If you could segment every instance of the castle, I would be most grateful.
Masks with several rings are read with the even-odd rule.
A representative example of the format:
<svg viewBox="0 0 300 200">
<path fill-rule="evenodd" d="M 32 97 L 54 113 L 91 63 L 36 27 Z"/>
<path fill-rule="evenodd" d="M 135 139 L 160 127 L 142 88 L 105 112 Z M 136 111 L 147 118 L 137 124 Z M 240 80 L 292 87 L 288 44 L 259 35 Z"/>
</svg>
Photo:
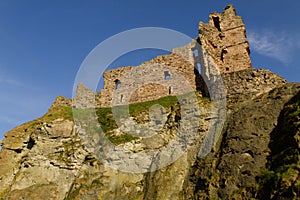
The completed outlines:
<svg viewBox="0 0 300 200">
<path fill-rule="evenodd" d="M 214 87 L 214 80 L 218 75 L 224 79 L 225 87 L 227 95 L 233 93 L 243 93 L 242 90 L 251 88 L 257 92 L 261 91 L 268 87 L 268 82 L 261 83 L 260 77 L 250 83 L 244 82 L 238 85 L 232 85 L 232 79 L 235 80 L 234 74 L 238 72 L 245 73 L 254 73 L 251 63 L 249 45 L 246 36 L 246 31 L 244 23 L 241 17 L 237 16 L 233 5 L 228 5 L 221 14 L 217 13 L 211 13 L 207 24 L 200 22 L 199 27 L 199 33 L 198 37 L 185 46 L 173 49 L 169 55 L 159 56 L 149 61 L 142 63 L 139 67 L 128 66 L 106 71 L 103 76 L 104 80 L 104 87 L 99 93 L 93 94 L 90 90 L 91 96 L 82 96 L 81 90 L 85 90 L 79 84 L 73 103 L 77 108 L 82 108 L 87 107 L 85 102 L 94 102 L 95 107 L 111 107 L 115 105 L 121 105 L 154 100 L 163 97 L 171 95 L 175 96 L 184 93 L 197 90 L 205 96 L 209 95 L 208 82 Z M 271 75 L 272 79 L 271 84 L 277 79 L 281 82 L 281 78 L 277 77 Z M 264 76 L 263 73 L 269 73 L 259 71 L 258 74 L 250 76 Z"/>
</svg>

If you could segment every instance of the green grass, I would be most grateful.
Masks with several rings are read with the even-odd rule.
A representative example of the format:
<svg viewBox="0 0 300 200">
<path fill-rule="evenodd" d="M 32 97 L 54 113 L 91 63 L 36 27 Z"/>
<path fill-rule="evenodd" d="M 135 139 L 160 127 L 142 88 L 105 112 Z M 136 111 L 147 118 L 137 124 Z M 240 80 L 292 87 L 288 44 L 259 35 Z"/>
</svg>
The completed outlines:
<svg viewBox="0 0 300 200">
<path fill-rule="evenodd" d="M 170 111 L 172 106 L 178 106 L 180 107 L 178 99 L 188 98 L 196 94 L 192 93 L 188 93 L 178 97 L 174 96 L 169 96 L 161 98 L 156 100 L 131 104 L 126 106 L 116 106 L 113 108 L 95 108 L 95 111 L 98 118 L 98 121 L 101 126 L 102 131 L 104 132 L 106 136 L 112 143 L 116 145 L 134 140 L 137 138 L 128 134 L 124 134 L 117 136 L 113 135 L 113 130 L 119 127 L 116 122 L 123 118 L 129 117 L 128 115 L 136 119 L 138 123 L 144 123 L 148 121 L 144 119 L 144 115 L 149 115 L 149 111 L 151 107 L 155 105 L 159 105 L 163 107 L 168 112 Z M 89 117 L 88 115 L 94 113 L 89 109 L 75 109 L 74 116 L 78 119 L 88 119 Z M 207 105 L 209 103 L 209 99 L 205 98 L 198 97 L 198 101 L 201 102 L 201 106 Z M 66 112 L 61 114 L 63 114 L 68 116 Z"/>
<path fill-rule="evenodd" d="M 178 101 L 177 97 L 175 96 L 166 96 L 168 97 L 164 97 L 157 100 L 151 101 L 146 102 L 136 103 L 129 105 L 129 112 L 131 116 L 133 116 L 137 115 L 137 114 L 142 112 L 149 111 L 150 107 L 154 105 L 158 104 L 164 107 L 164 108 L 168 108 L 177 103 Z"/>
<path fill-rule="evenodd" d="M 45 122 L 47 123 L 51 123 L 54 120 L 60 118 L 71 120 L 73 120 L 72 108 L 71 107 L 61 106 L 57 106 L 59 107 L 54 107 L 49 109 L 47 113 L 43 116 L 35 119 L 33 121 L 27 122 L 18 126 L 11 130 L 11 131 L 24 132 L 29 135 L 32 133 L 40 126 Z M 22 136 L 24 135 L 20 134 L 20 137 L 24 137 Z"/>
<path fill-rule="evenodd" d="M 118 128 L 115 118 L 122 118 L 122 116 L 126 116 L 126 113 L 133 117 L 138 117 L 140 113 L 144 113 L 149 114 L 149 110 L 151 106 L 158 104 L 162 106 L 166 109 L 170 108 L 171 106 L 176 104 L 178 101 L 177 97 L 172 96 L 168 96 L 157 100 L 145 102 L 131 104 L 128 106 L 117 106 L 113 108 L 96 108 L 96 113 L 98 117 L 98 121 L 101 125 L 101 127 L 104 132 L 108 138 L 112 143 L 116 145 L 128 142 L 133 140 L 137 138 L 133 136 L 128 134 L 123 134 L 118 136 L 112 135 L 112 130 Z M 115 111 L 113 115 L 113 110 Z"/>
<path fill-rule="evenodd" d="M 45 122 L 50 122 L 56 119 L 61 118 L 68 120 L 73 120 L 73 112 L 71 107 L 63 106 L 58 106 L 56 107 L 50 108 L 48 112 L 42 117 L 42 120 Z"/>
<path fill-rule="evenodd" d="M 42 121 L 47 123 L 59 118 L 62 118 L 66 120 L 74 120 L 72 119 L 80 120 L 93 119 L 93 115 L 96 114 L 102 130 L 111 142 L 116 145 L 131 141 L 137 138 L 127 134 L 123 134 L 118 136 L 113 135 L 112 131 L 118 127 L 116 120 L 129 115 L 139 120 L 138 123 L 143 123 L 143 121 L 140 121 L 141 115 L 149 115 L 149 111 L 152 106 L 157 104 L 165 108 L 166 111 L 170 111 L 171 107 L 176 105 L 179 106 L 178 102 L 178 98 L 175 96 L 168 96 L 156 100 L 131 104 L 127 106 L 118 106 L 113 108 L 106 108 L 84 109 L 72 109 L 71 107 L 61 106 L 57 106 L 49 109 L 49 110 L 43 117 L 33 121 L 31 125 L 33 128 Z M 188 98 L 195 93 L 188 93 L 183 95 L 179 96 L 179 99 Z"/>
<path fill-rule="evenodd" d="M 103 184 L 99 179 L 95 179 L 92 181 L 92 185 L 96 185 L 103 186 Z"/>
<path fill-rule="evenodd" d="M 106 133 L 107 133 L 112 130 L 118 127 L 115 121 L 112 113 L 112 109 L 110 108 L 96 108 L 96 112 L 98 119 L 98 121 L 101 125 L 102 130 Z"/>
<path fill-rule="evenodd" d="M 94 119 L 93 115 L 96 114 L 100 125 L 102 130 L 110 141 L 116 145 L 137 139 L 131 135 L 127 134 L 123 134 L 118 136 L 113 135 L 113 130 L 119 127 L 118 126 L 115 120 L 123 117 L 128 117 L 128 113 L 132 117 L 139 123 L 143 123 L 147 122 L 144 116 L 149 115 L 149 111 L 151 107 L 155 105 L 159 105 L 163 107 L 168 112 L 170 111 L 172 106 L 181 106 L 178 104 L 179 100 L 177 99 L 188 98 L 195 93 L 188 93 L 178 97 L 174 96 L 169 96 L 161 98 L 156 100 L 131 104 L 127 106 L 120 106 L 112 108 L 106 108 L 84 109 L 72 109 L 72 107 L 64 106 L 59 106 L 51 107 L 45 115 L 40 118 L 34 120 L 30 122 L 23 124 L 21 128 L 30 132 L 34 131 L 38 126 L 45 122 L 50 123 L 55 120 L 60 118 L 66 120 L 85 120 Z M 204 102 L 209 102 L 209 100 L 202 99 L 201 104 Z M 97 128 L 93 131 L 99 131 Z"/>
<path fill-rule="evenodd" d="M 111 142 L 116 145 L 122 144 L 128 142 L 129 142 L 138 138 L 128 134 L 122 134 L 124 135 L 116 136 L 109 135 L 108 138 L 110 141 Z"/>
</svg>

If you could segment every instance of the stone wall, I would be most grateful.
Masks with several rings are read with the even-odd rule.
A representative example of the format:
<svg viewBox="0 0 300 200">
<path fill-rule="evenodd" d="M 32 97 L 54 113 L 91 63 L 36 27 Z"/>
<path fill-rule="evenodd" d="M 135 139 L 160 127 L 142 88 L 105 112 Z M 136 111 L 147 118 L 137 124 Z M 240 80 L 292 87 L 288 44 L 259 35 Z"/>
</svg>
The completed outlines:
<svg viewBox="0 0 300 200">
<path fill-rule="evenodd" d="M 73 99 L 72 103 L 72 107 L 75 108 L 81 108 L 81 109 L 94 107 L 95 103 L 95 95 L 93 91 L 85 87 L 86 86 L 82 83 L 79 83 L 76 90 L 76 94 Z"/>
<path fill-rule="evenodd" d="M 210 14 L 208 25 L 200 21 L 199 32 L 199 38 L 203 49 L 208 52 L 207 56 L 210 56 L 219 69 L 220 73 L 227 73 L 247 69 L 252 69 L 251 62 L 249 55 L 250 54 L 249 45 L 246 38 L 246 31 L 244 23 L 241 17 L 236 16 L 236 12 L 232 5 L 228 5 L 224 10 L 222 14 L 214 13 Z M 207 70 L 210 70 L 206 66 L 202 66 L 203 74 L 207 74 Z"/>
<path fill-rule="evenodd" d="M 132 66 L 126 66 L 128 67 L 124 67 L 106 71 L 103 75 L 104 81 L 104 86 L 102 90 L 97 94 L 96 93 L 96 98 L 97 106 L 102 107 L 109 107 L 111 106 L 112 96 L 113 91 L 117 89 L 117 85 L 119 85 L 118 87 L 122 85 L 120 82 L 121 77 L 127 72 L 131 70 L 134 67 Z"/>
<path fill-rule="evenodd" d="M 170 95 L 178 95 L 196 90 L 196 78 L 197 70 L 195 72 L 193 51 L 192 50 L 193 44 L 191 43 L 185 46 L 175 49 L 169 55 L 159 56 L 136 67 L 126 67 L 110 70 L 104 73 L 104 89 L 99 92 L 96 96 L 96 102 L 98 102 L 97 106 L 104 107 L 109 107 L 113 105 L 121 105 L 130 103 L 134 103 L 153 100 Z"/>
</svg>

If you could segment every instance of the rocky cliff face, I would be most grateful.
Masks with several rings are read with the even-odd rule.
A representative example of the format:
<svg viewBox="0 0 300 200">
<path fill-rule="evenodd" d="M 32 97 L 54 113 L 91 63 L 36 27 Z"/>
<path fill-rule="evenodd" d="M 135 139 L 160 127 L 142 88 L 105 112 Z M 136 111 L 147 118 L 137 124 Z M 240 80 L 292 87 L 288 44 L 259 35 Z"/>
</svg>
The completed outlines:
<svg viewBox="0 0 300 200">
<path fill-rule="evenodd" d="M 296 198 L 299 193 L 299 181 L 297 187 L 296 181 L 299 180 L 299 171 L 290 166 L 299 166 L 299 142 L 297 136 L 297 130 L 295 121 L 299 121 L 299 84 L 284 84 L 277 87 L 270 92 L 261 95 L 237 105 L 231 110 L 228 118 L 226 128 L 224 128 L 222 138 L 219 142 L 214 151 L 209 154 L 206 158 L 197 160 L 194 169 L 192 177 L 196 185 L 195 192 L 197 199 L 215 198 L 228 199 L 249 199 L 253 198 L 262 199 L 278 199 L 282 193 L 289 194 L 285 198 Z M 279 176 L 277 181 L 282 182 L 282 173 L 286 174 L 285 178 L 287 186 L 283 186 L 267 177 L 272 164 L 279 154 L 282 163 L 276 163 L 276 169 L 281 168 L 280 173 L 273 176 Z M 287 113 L 286 111 L 290 106 L 293 101 L 293 109 Z M 291 119 L 287 119 L 281 115 L 289 115 Z M 290 175 L 286 172 L 291 168 L 292 171 Z M 268 190 L 268 187 L 272 188 L 277 191 Z M 283 138 L 289 138 L 288 142 Z M 286 123 L 287 120 L 293 122 Z M 289 157 L 295 158 L 290 160 Z M 277 190 L 285 190 L 280 192 Z M 283 129 L 282 124 L 285 124 Z M 291 150 L 294 154 L 292 156 Z"/>
<path fill-rule="evenodd" d="M 300 84 L 277 82 L 272 84 L 267 81 L 269 86 L 267 91 L 263 88 L 256 92 L 244 90 L 245 95 L 229 97 L 226 123 L 216 145 L 208 155 L 202 158 L 197 157 L 203 139 L 203 135 L 207 130 L 212 119 L 209 107 L 210 103 L 207 98 L 197 97 L 202 109 L 198 135 L 185 153 L 173 163 L 157 171 L 145 173 L 126 173 L 111 169 L 105 165 L 86 149 L 78 134 L 81 130 L 73 124 L 72 115 L 72 109 L 69 100 L 59 96 L 55 103 L 43 117 L 17 127 L 5 135 L 0 156 L 0 199 L 249 199 L 253 198 L 262 199 L 294 198 L 299 197 L 299 124 Z M 103 129 L 107 131 L 107 136 L 118 146 L 128 150 L 139 151 L 147 151 L 147 145 L 157 148 L 168 142 L 173 133 L 177 129 L 180 118 L 179 105 L 174 101 L 169 101 L 168 105 L 164 105 L 167 119 L 165 128 L 157 137 L 144 140 L 127 137 L 108 119 L 101 122 Z M 132 118 L 141 123 L 149 120 L 146 106 L 145 110 L 132 113 Z M 227 77 L 243 76 L 248 82 L 255 72 L 235 72 Z M 103 114 L 109 118 L 109 110 L 99 110 L 99 119 Z M 153 158 L 153 163 L 162 158 Z M 271 77 L 278 76 L 268 72 Z"/>
</svg>

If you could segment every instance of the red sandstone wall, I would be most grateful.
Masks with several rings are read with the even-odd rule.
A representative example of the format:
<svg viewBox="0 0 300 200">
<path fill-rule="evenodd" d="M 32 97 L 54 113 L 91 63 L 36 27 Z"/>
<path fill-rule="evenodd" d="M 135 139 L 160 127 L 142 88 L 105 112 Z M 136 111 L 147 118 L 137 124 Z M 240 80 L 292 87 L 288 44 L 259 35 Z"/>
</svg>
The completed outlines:
<svg viewBox="0 0 300 200">
<path fill-rule="evenodd" d="M 208 52 L 209 55 L 212 59 L 218 68 L 221 73 L 227 73 L 247 69 L 252 69 L 251 62 L 249 55 L 250 54 L 248 42 L 246 38 L 246 31 L 244 23 L 241 17 L 236 16 L 236 12 L 232 5 L 226 7 L 222 14 L 214 13 L 210 14 L 210 19 L 208 24 L 200 22 L 199 32 L 199 36 L 201 43 L 203 49 Z M 207 68 L 202 70 L 207 71 Z"/>
</svg>

